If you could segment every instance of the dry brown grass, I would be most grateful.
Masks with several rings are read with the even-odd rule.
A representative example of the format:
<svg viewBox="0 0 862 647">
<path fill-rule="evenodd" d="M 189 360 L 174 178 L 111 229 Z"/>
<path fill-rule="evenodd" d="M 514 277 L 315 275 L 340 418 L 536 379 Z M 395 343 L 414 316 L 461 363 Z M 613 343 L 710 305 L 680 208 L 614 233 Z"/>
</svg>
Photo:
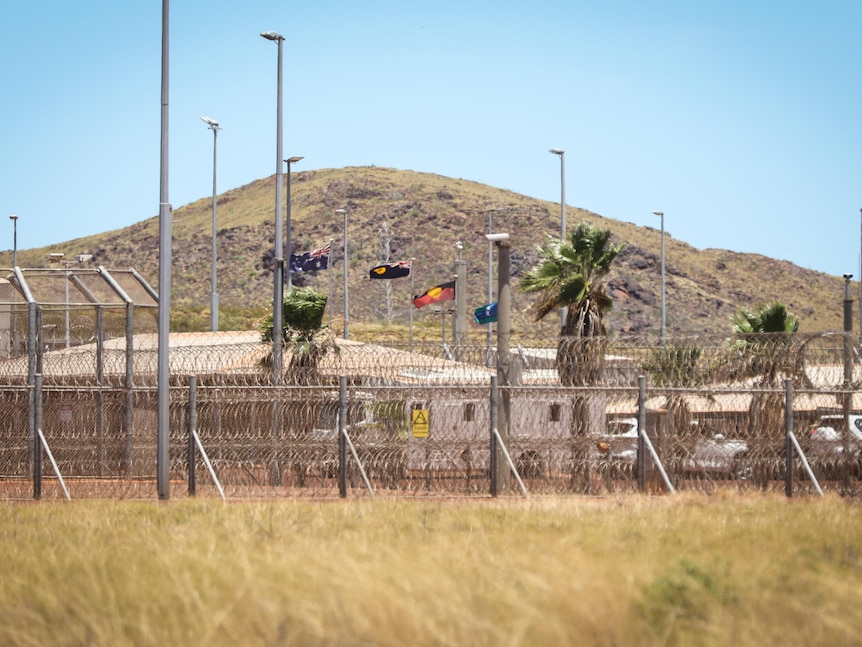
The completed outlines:
<svg viewBox="0 0 862 647">
<path fill-rule="evenodd" d="M 727 491 L 711 496 L 568 498 L 468 501 L 353 500 L 327 503 L 291 502 L 228 504 L 189 500 L 164 503 L 88 502 L 0 506 L 0 624 L 5 644 L 190 645 L 281 644 L 314 645 L 765 645 L 859 644 L 862 512 L 858 503 L 833 497 L 800 500 Z"/>
</svg>

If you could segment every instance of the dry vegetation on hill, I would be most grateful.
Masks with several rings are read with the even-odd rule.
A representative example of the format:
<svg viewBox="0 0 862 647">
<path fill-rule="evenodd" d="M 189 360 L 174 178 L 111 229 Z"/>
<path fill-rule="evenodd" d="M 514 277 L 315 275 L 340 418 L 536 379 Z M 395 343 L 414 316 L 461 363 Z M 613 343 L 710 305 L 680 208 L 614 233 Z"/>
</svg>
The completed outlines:
<svg viewBox="0 0 862 647">
<path fill-rule="evenodd" d="M 488 211 L 494 209 L 494 229 L 512 234 L 512 267 L 515 279 L 537 259 L 536 248 L 546 233 L 558 234 L 559 205 L 461 179 L 379 167 L 352 167 L 293 172 L 291 176 L 293 252 L 306 251 L 333 241 L 333 274 L 295 275 L 294 285 L 310 285 L 327 294 L 332 286 L 334 326 L 340 329 L 342 312 L 343 261 L 341 257 L 343 218 L 334 212 L 342 207 L 349 212 L 350 326 L 381 324 L 383 328 L 407 325 L 410 305 L 410 280 L 369 281 L 368 268 L 386 259 L 380 239 L 388 237 L 389 260 L 415 259 L 415 293 L 453 277 L 457 241 L 463 241 L 468 274 L 468 312 L 487 302 Z M 667 331 L 671 334 L 728 333 L 732 314 L 740 307 L 752 308 L 767 301 L 781 300 L 801 319 L 800 332 L 836 331 L 842 327 L 843 279 L 762 256 L 715 249 L 697 250 L 666 233 Z M 223 193 L 218 198 L 218 271 L 222 328 L 243 328 L 267 311 L 272 294 L 275 177 L 271 176 Z M 616 301 L 608 322 L 610 334 L 657 334 L 660 316 L 659 229 L 613 220 L 569 206 L 566 219 L 571 227 L 582 220 L 611 230 L 616 240 L 627 244 L 608 279 L 608 289 Z M 204 198 L 174 211 L 173 286 L 172 310 L 176 328 L 208 330 L 210 291 L 211 235 L 211 198 Z M 158 278 L 158 216 L 124 228 L 46 248 L 19 251 L 20 266 L 44 267 L 46 251 L 92 252 L 95 263 L 110 268 L 134 267 L 156 287 Z M 513 338 L 553 338 L 557 332 L 556 319 L 534 325 L 528 297 L 515 289 L 513 293 Z M 427 308 L 413 312 L 416 327 L 439 331 L 440 319 Z M 470 323 L 470 334 L 483 335 L 485 330 Z M 11 252 L 0 253 L 0 262 L 11 263 Z"/>
</svg>

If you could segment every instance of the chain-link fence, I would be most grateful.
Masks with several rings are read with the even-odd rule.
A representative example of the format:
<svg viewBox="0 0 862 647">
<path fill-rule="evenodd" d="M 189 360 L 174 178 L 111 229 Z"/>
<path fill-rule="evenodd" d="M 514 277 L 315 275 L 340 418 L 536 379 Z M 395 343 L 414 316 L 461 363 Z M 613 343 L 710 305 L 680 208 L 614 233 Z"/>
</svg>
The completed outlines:
<svg viewBox="0 0 862 647">
<path fill-rule="evenodd" d="M 858 393 L 862 374 L 857 345 L 845 334 L 719 339 L 608 339 L 588 343 L 566 340 L 552 348 L 514 347 L 504 375 L 494 349 L 485 344 L 412 343 L 388 346 L 339 340 L 335 350 L 321 356 L 286 347 L 282 375 L 273 376 L 270 345 L 255 332 L 172 334 L 170 356 L 170 496 L 198 495 L 242 499 L 281 497 L 458 496 L 697 491 L 728 487 L 809 494 L 831 489 L 854 495 L 862 489 L 862 402 Z M 128 318 L 113 338 L 92 319 L 97 339 L 0 360 L 3 405 L 0 414 L 0 499 L 64 498 L 156 498 L 157 427 L 156 336 L 150 333 L 128 335 Z M 588 365 L 592 383 L 584 385 L 580 365 Z"/>
</svg>

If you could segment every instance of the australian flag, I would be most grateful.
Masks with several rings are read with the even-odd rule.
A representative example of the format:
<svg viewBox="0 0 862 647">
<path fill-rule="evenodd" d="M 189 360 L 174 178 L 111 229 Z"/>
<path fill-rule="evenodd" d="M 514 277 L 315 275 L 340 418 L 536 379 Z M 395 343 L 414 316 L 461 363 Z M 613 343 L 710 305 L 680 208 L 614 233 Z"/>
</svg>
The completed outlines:
<svg viewBox="0 0 862 647">
<path fill-rule="evenodd" d="M 328 269 L 328 264 L 330 253 L 330 243 L 322 248 L 300 254 L 290 254 L 289 272 L 295 273 Z"/>
</svg>

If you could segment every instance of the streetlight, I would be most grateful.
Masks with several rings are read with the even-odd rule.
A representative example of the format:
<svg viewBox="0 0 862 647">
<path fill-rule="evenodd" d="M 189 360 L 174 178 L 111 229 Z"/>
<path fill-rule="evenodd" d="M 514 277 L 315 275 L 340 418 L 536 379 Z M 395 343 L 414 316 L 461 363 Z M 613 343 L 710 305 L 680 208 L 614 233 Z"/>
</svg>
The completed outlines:
<svg viewBox="0 0 862 647">
<path fill-rule="evenodd" d="M 453 342 L 456 346 L 456 353 L 459 361 L 463 356 L 466 339 L 466 263 L 463 259 L 463 244 L 460 240 L 455 243 L 457 251 L 457 259 L 455 265 L 456 272 L 455 305 L 455 315 L 453 323 Z"/>
<path fill-rule="evenodd" d="M 162 0 L 161 59 L 161 105 L 159 223 L 159 268 L 157 346 L 157 445 L 156 458 L 158 499 L 165 500 L 170 499 L 170 460 L 169 443 L 170 421 L 170 327 L 172 268 L 172 208 L 169 201 L 169 72 L 170 68 L 169 61 L 169 0 Z M 131 452 L 127 453 L 127 466 L 131 472 Z"/>
<path fill-rule="evenodd" d="M 665 252 L 664 229 L 664 213 L 660 211 L 652 211 L 653 214 L 660 217 L 661 221 L 661 243 L 660 248 L 661 262 L 661 320 L 660 337 L 663 342 L 666 336 L 666 305 L 665 282 Z"/>
<path fill-rule="evenodd" d="M 410 291 L 411 301 L 415 294 L 415 279 L 416 261 L 415 257 L 411 257 L 410 262 L 411 262 L 410 269 L 410 280 L 411 282 Z M 413 312 L 414 308 L 412 303 L 408 306 L 409 314 L 409 351 L 413 353 Z M 331 322 L 330 327 L 331 329 Z"/>
<path fill-rule="evenodd" d="M 511 245 L 508 233 L 501 232 L 486 235 L 487 240 L 498 247 L 498 316 L 497 339 L 497 384 L 502 387 L 502 401 L 497 413 L 497 433 L 504 447 L 508 444 L 511 413 L 511 390 L 507 388 L 511 384 L 510 375 L 511 364 L 510 351 L 511 316 Z M 499 459 L 495 452 L 492 456 L 492 464 L 496 468 L 491 470 L 492 493 L 507 489 L 509 471 L 505 462 Z"/>
<path fill-rule="evenodd" d="M 343 215 L 344 221 L 343 243 L 344 247 L 343 251 L 344 261 L 344 283 L 343 306 L 343 338 L 348 340 L 349 332 L 349 318 L 348 314 L 349 310 L 348 275 L 348 217 L 346 209 L 337 209 L 335 213 Z"/>
<path fill-rule="evenodd" d="M 13 223 L 13 268 L 17 268 L 17 222 L 18 216 L 14 214 L 9 216 Z M 16 308 L 13 304 L 10 339 L 13 355 L 16 349 L 15 342 L 16 342 L 15 338 L 17 323 Z M 13 300 L 17 303 L 17 290 L 13 292 Z"/>
<path fill-rule="evenodd" d="M 213 184 L 212 207 L 212 240 L 211 263 L 211 331 L 218 331 L 219 314 L 219 302 L 217 290 L 217 245 L 216 241 L 217 233 L 217 159 L 216 155 L 217 147 L 217 132 L 221 129 L 218 122 L 210 118 L 201 116 L 200 119 L 206 123 L 213 133 Z"/>
<path fill-rule="evenodd" d="M 290 264 L 290 260 L 292 252 L 292 240 L 291 207 L 292 203 L 291 194 L 291 164 L 296 163 L 304 158 L 301 156 L 295 156 L 284 160 L 287 165 L 287 196 L 286 219 L 286 250 L 283 256 L 286 260 L 287 288 L 288 292 L 292 291 L 292 280 Z"/>
<path fill-rule="evenodd" d="M 844 392 L 842 412 L 846 421 L 845 425 L 849 425 L 852 402 L 851 389 L 850 389 L 853 373 L 853 351 L 851 339 L 853 324 L 853 302 L 851 296 L 851 280 L 853 275 L 846 272 L 843 276 L 845 280 L 843 330 L 844 328 L 843 351 L 843 359 L 844 377 L 843 382 Z M 843 451 L 849 451 L 848 447 Z"/>
<path fill-rule="evenodd" d="M 493 301 L 493 253 L 494 243 L 489 237 L 488 242 L 488 279 L 487 298 L 489 306 Z M 487 323 L 487 352 L 490 363 L 491 360 L 491 350 L 493 339 L 493 323 Z M 488 230 L 486 238 L 493 234 L 493 213 L 506 210 L 503 208 L 496 208 L 488 211 Z"/>
<path fill-rule="evenodd" d="M 47 253 L 47 259 L 51 262 L 55 262 L 59 263 L 64 267 L 65 281 L 65 348 L 69 349 L 71 345 L 70 334 L 70 304 L 69 281 L 69 269 L 72 265 L 79 264 L 92 260 L 92 254 L 79 254 L 71 259 L 65 259 L 65 253 Z"/>
<path fill-rule="evenodd" d="M 273 322 L 272 340 L 273 344 L 273 371 L 277 384 L 280 379 L 282 363 L 283 327 L 283 266 L 284 262 L 282 242 L 282 195 L 283 191 L 282 162 L 283 158 L 282 143 L 283 122 L 282 117 L 282 93 L 283 45 L 284 37 L 276 32 L 270 31 L 259 34 L 265 39 L 276 42 L 278 47 L 277 80 L 277 124 L 276 179 L 275 220 L 275 248 L 274 259 L 276 265 L 274 275 Z"/>
<path fill-rule="evenodd" d="M 557 148 L 551 148 L 549 152 L 559 156 L 560 160 L 561 180 L 561 240 L 565 243 L 566 233 L 566 211 L 565 188 L 565 171 L 564 158 L 565 150 Z M 565 328 L 567 315 L 567 307 L 563 306 L 561 309 L 561 328 Z"/>
<path fill-rule="evenodd" d="M 9 216 L 13 223 L 13 267 L 17 267 L 17 222 L 18 216 L 13 214 Z"/>
</svg>

